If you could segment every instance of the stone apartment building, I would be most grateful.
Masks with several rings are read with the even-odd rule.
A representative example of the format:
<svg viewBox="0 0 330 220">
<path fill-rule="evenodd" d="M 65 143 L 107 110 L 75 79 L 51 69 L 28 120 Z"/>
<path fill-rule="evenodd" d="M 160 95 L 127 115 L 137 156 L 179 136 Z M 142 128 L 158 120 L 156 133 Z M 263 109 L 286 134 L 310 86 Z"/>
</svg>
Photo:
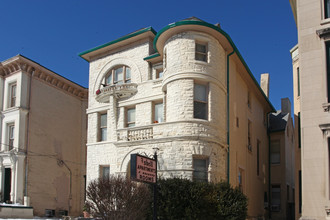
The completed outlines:
<svg viewBox="0 0 330 220">
<path fill-rule="evenodd" d="M 330 96 L 330 57 L 329 53 L 330 49 L 330 0 L 290 0 L 290 2 L 297 27 L 298 35 L 298 45 L 291 50 L 293 65 L 294 93 L 294 111 L 297 131 L 296 132 L 296 152 L 297 157 L 296 164 L 296 173 L 295 178 L 297 182 L 296 205 L 296 217 L 302 219 L 330 219 L 330 183 L 329 179 L 330 171 L 330 144 L 329 146 L 330 124 L 329 104 Z"/>
<path fill-rule="evenodd" d="M 0 62 L 0 141 L 1 145 L 0 152 L 0 191 L 1 209 L 0 218 L 19 217 L 45 216 L 45 209 L 54 210 L 56 215 L 77 215 L 81 214 L 84 198 L 84 190 L 85 161 L 86 127 L 87 89 L 76 84 L 55 73 L 35 62 L 21 55 L 18 55 L 7 60 Z M 20 204 L 11 207 L 9 203 Z M 55 214 L 50 210 L 50 215 Z"/>
<path fill-rule="evenodd" d="M 271 195 L 271 219 L 276 220 L 280 220 L 284 219 L 291 220 L 295 219 L 295 171 L 295 145 L 293 121 L 291 115 L 291 103 L 288 98 L 283 98 L 281 101 L 281 109 L 274 113 L 271 113 L 269 119 L 270 127 L 269 125 L 270 135 L 270 145 L 271 183 L 270 187 Z"/>
<path fill-rule="evenodd" d="M 113 174 L 129 175 L 130 154 L 137 153 L 151 156 L 157 149 L 158 159 L 158 177 L 180 177 L 200 181 L 228 181 L 234 186 L 238 186 L 249 198 L 248 216 L 250 220 L 269 216 L 267 209 L 270 205 L 269 146 L 269 135 L 267 131 L 268 113 L 276 111 L 264 93 L 268 94 L 268 84 L 266 80 L 263 92 L 229 35 L 222 30 L 219 25 L 214 25 L 195 18 L 190 18 L 166 26 L 157 33 L 152 27 L 144 28 L 120 38 L 82 53 L 79 55 L 90 63 L 89 88 L 87 154 L 87 183 L 96 178 Z"/>
</svg>

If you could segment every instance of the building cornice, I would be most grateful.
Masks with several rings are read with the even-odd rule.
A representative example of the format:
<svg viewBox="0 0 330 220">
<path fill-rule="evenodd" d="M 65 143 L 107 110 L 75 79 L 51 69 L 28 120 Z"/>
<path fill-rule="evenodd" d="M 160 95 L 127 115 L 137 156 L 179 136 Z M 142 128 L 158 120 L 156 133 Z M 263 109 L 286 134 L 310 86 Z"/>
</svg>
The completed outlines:
<svg viewBox="0 0 330 220">
<path fill-rule="evenodd" d="M 10 75 L 20 71 L 24 72 L 43 82 L 72 95 L 77 97 L 81 99 L 87 99 L 88 95 L 88 89 L 81 86 L 65 78 L 35 62 L 21 55 L 16 56 L 11 58 L 0 63 L 0 76 L 4 78 Z"/>
</svg>

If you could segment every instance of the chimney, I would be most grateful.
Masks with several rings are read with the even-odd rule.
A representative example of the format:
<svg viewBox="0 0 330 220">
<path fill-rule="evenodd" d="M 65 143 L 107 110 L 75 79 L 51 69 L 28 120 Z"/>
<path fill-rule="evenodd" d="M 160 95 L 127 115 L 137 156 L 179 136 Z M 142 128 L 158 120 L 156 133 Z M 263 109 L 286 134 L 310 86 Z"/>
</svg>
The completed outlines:
<svg viewBox="0 0 330 220">
<path fill-rule="evenodd" d="M 282 98 L 281 101 L 281 110 L 283 114 L 285 114 L 290 113 L 291 115 L 291 103 L 289 99 L 290 98 Z"/>
<path fill-rule="evenodd" d="M 260 85 L 263 91 L 267 97 L 268 99 L 269 95 L 269 73 L 263 73 L 262 75 L 261 73 L 260 84 Z"/>
</svg>

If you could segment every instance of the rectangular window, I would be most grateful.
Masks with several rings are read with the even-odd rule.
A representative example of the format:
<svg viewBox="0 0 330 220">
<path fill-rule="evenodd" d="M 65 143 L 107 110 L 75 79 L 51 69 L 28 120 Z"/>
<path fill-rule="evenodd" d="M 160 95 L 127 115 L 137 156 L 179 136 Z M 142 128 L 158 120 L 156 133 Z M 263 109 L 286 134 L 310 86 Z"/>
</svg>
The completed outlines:
<svg viewBox="0 0 330 220">
<path fill-rule="evenodd" d="M 195 181 L 204 182 L 208 182 L 208 159 L 198 159 L 194 158 L 193 161 L 193 170 L 194 168 L 193 175 L 193 180 Z"/>
<path fill-rule="evenodd" d="M 12 150 L 14 145 L 14 138 L 15 126 L 13 124 L 9 124 L 11 125 L 8 125 L 8 150 Z"/>
<path fill-rule="evenodd" d="M 207 62 L 207 55 L 208 51 L 207 44 L 205 43 L 195 43 L 195 59 L 198 60 L 202 61 Z"/>
<path fill-rule="evenodd" d="M 329 41 L 326 45 L 326 54 L 327 70 L 327 90 L 328 104 L 330 101 L 330 43 Z"/>
<path fill-rule="evenodd" d="M 251 107 L 251 94 L 248 90 L 247 95 L 247 104 L 250 109 Z"/>
<path fill-rule="evenodd" d="M 15 107 L 16 105 L 16 94 L 17 84 L 15 83 L 11 84 L 10 83 L 9 90 L 10 88 L 9 93 L 9 107 Z"/>
<path fill-rule="evenodd" d="M 303 212 L 302 211 L 302 174 L 301 170 L 299 170 L 298 174 L 298 178 L 299 184 L 298 182 L 299 186 L 299 213 Z"/>
<path fill-rule="evenodd" d="M 260 142 L 261 141 L 257 140 L 257 176 L 261 175 L 260 174 Z"/>
<path fill-rule="evenodd" d="M 156 79 L 162 78 L 163 76 L 163 69 L 162 68 L 160 69 L 156 69 Z"/>
<path fill-rule="evenodd" d="M 298 66 L 297 69 L 297 96 L 300 96 L 300 70 Z"/>
<path fill-rule="evenodd" d="M 239 189 L 243 194 L 244 192 L 244 183 L 245 177 L 244 170 L 240 168 L 239 167 L 238 174 L 238 185 Z"/>
<path fill-rule="evenodd" d="M 327 18 L 329 18 L 330 14 L 330 0 L 324 0 L 324 16 L 325 20 Z"/>
<path fill-rule="evenodd" d="M 252 131 L 252 123 L 249 119 L 248 122 L 248 150 L 251 151 L 252 151 L 252 133 L 251 135 Z"/>
<path fill-rule="evenodd" d="M 121 68 L 115 69 L 115 76 L 114 83 L 117 84 L 121 84 L 123 83 L 124 75 L 123 71 L 123 67 L 119 67 Z"/>
<path fill-rule="evenodd" d="M 194 118 L 204 119 L 207 120 L 208 118 L 208 90 L 206 85 L 196 84 L 195 82 L 194 87 Z"/>
<path fill-rule="evenodd" d="M 270 152 L 271 154 L 271 164 L 279 164 L 280 162 L 280 141 L 278 140 L 274 140 L 276 141 L 271 141 L 271 150 L 270 148 L 271 152 Z"/>
<path fill-rule="evenodd" d="M 154 105 L 154 116 L 153 121 L 154 119 L 153 123 L 160 123 L 164 121 L 164 114 L 163 107 L 163 103 L 157 103 L 155 104 Z"/>
<path fill-rule="evenodd" d="M 280 211 L 281 201 L 281 190 L 280 185 L 272 185 L 271 188 L 271 207 L 272 211 L 276 212 Z"/>
<path fill-rule="evenodd" d="M 100 177 L 102 177 L 104 179 L 108 179 L 110 176 L 110 166 L 100 166 L 100 170 L 101 174 L 100 172 Z"/>
<path fill-rule="evenodd" d="M 301 148 L 301 122 L 300 111 L 298 114 L 298 148 Z"/>
<path fill-rule="evenodd" d="M 135 118 L 135 108 L 129 108 L 131 109 L 127 109 L 127 122 L 126 127 L 134 127 L 135 125 L 135 121 L 136 123 Z"/>
<path fill-rule="evenodd" d="M 107 114 L 105 113 L 106 114 L 101 114 L 100 117 L 100 121 L 99 136 L 99 141 L 106 141 L 107 139 Z"/>
</svg>

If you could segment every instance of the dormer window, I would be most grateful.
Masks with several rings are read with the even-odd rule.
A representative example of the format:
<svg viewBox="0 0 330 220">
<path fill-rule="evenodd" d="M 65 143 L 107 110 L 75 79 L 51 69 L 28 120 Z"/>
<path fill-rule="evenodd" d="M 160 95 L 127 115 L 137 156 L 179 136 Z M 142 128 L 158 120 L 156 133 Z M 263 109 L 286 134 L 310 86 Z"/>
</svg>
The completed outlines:
<svg viewBox="0 0 330 220">
<path fill-rule="evenodd" d="M 105 78 L 104 84 L 107 85 L 120 84 L 127 83 L 131 83 L 131 70 L 129 67 L 125 66 L 121 66 L 114 68 L 108 72 Z"/>
</svg>

